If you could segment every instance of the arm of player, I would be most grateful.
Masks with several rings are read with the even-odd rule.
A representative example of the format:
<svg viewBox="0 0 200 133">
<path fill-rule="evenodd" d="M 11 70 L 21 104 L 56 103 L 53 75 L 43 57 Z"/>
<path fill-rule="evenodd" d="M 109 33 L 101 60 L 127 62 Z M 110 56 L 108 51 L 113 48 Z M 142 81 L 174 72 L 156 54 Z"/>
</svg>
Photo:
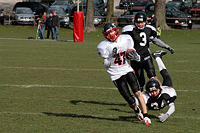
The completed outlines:
<svg viewBox="0 0 200 133">
<path fill-rule="evenodd" d="M 106 58 L 103 58 L 103 62 L 105 67 L 108 68 L 109 68 L 112 62 L 114 62 L 115 58 L 113 58 L 110 60 Z"/>
<path fill-rule="evenodd" d="M 168 111 L 164 114 L 160 114 L 159 118 L 161 122 L 167 121 L 165 120 L 175 111 L 175 107 L 174 103 L 170 103 L 169 106 L 169 107 Z"/>
<path fill-rule="evenodd" d="M 172 55 L 175 51 L 175 50 L 168 45 L 164 43 L 164 42 L 159 39 L 155 37 L 156 38 L 150 38 L 153 43 L 158 46 L 166 49 L 170 51 Z"/>
<path fill-rule="evenodd" d="M 140 62 L 141 59 L 139 54 L 135 51 L 130 51 L 130 53 L 128 53 L 127 57 L 132 60 L 139 62 Z"/>
<path fill-rule="evenodd" d="M 110 59 L 107 58 L 103 58 L 104 66 L 107 68 L 109 68 L 112 62 L 114 62 L 115 58 L 117 58 L 117 49 L 115 46 L 112 51 L 112 58 Z"/>
</svg>

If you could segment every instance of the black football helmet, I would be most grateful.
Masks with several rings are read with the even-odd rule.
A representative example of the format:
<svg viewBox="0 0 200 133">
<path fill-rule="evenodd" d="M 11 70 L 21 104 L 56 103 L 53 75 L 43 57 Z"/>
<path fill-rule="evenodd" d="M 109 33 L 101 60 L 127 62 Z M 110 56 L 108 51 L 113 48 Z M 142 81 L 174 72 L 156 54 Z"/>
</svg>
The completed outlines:
<svg viewBox="0 0 200 133">
<path fill-rule="evenodd" d="M 154 79 L 152 79 L 148 80 L 148 82 L 146 84 L 146 91 L 149 96 L 152 97 L 150 92 L 158 89 L 159 93 L 156 97 L 153 98 L 156 99 L 157 99 L 161 93 L 162 90 L 158 81 Z"/>
<path fill-rule="evenodd" d="M 141 12 L 140 12 L 136 14 L 134 18 L 134 22 L 135 26 L 139 29 L 144 29 L 146 25 L 147 17 L 147 15 L 145 13 Z M 141 22 L 145 22 L 144 25 L 140 25 L 139 23 L 143 23 Z"/>
<path fill-rule="evenodd" d="M 114 42 L 119 36 L 119 30 L 114 23 L 111 23 L 110 22 L 106 23 L 103 27 L 103 28 L 102 32 L 105 38 L 110 42 Z"/>
</svg>

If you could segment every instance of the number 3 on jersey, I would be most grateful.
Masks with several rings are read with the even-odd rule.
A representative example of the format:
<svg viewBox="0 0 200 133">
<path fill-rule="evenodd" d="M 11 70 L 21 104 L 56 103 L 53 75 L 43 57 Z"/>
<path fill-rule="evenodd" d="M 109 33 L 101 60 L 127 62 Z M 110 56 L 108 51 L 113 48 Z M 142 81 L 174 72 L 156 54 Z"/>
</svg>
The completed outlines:
<svg viewBox="0 0 200 133">
<path fill-rule="evenodd" d="M 146 33 L 145 32 L 141 32 L 140 34 L 140 38 L 143 40 L 140 42 L 140 46 L 145 46 L 147 42 Z"/>
</svg>

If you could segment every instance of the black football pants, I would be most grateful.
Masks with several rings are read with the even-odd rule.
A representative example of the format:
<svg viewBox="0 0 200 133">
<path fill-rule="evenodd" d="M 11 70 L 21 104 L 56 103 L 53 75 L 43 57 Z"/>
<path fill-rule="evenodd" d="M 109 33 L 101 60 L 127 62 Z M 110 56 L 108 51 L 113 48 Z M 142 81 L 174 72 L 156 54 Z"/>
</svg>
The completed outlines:
<svg viewBox="0 0 200 133">
<path fill-rule="evenodd" d="M 145 70 L 149 79 L 156 76 L 155 71 L 155 69 L 152 58 L 151 56 L 147 56 L 147 57 L 143 59 L 139 62 L 135 61 L 131 61 L 131 66 L 135 71 L 135 73 L 138 79 L 140 85 L 142 88 L 145 84 L 145 80 L 144 71 Z"/>
<path fill-rule="evenodd" d="M 135 100 L 131 95 L 128 85 L 130 86 L 132 91 L 133 91 L 134 94 L 141 89 L 140 88 L 138 81 L 134 72 L 130 72 L 128 73 L 127 74 L 122 76 L 118 79 L 114 81 L 113 81 L 116 86 L 118 89 L 118 90 L 125 100 L 131 105 L 135 103 Z"/>
</svg>

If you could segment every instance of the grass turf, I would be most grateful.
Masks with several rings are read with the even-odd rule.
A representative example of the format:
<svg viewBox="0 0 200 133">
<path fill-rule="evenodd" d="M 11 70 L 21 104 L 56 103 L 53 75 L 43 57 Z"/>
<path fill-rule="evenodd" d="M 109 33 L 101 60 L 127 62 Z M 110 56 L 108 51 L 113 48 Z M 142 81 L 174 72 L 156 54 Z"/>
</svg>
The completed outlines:
<svg viewBox="0 0 200 133">
<path fill-rule="evenodd" d="M 168 107 L 159 111 L 147 111 L 152 121 L 152 125 L 146 126 L 137 120 L 133 112 L 119 93 L 111 81 L 109 76 L 104 69 L 102 59 L 97 55 L 96 47 L 104 38 L 101 33 L 101 28 L 98 28 L 98 32 L 87 34 L 87 41 L 79 43 L 60 41 L 20 40 L 12 40 L 0 39 L 0 61 L 1 59 L 0 70 L 1 75 L 0 78 L 0 94 L 0 118 L 1 132 L 71 132 L 75 133 L 86 132 L 120 132 L 136 132 L 191 132 L 195 133 L 200 131 L 200 122 L 199 85 L 200 73 L 199 69 L 200 63 L 199 59 L 200 39 L 199 37 L 200 31 L 190 30 L 179 30 L 163 31 L 161 38 L 164 42 L 170 45 L 176 51 L 173 55 L 169 53 L 163 57 L 166 66 L 173 80 L 173 85 L 177 92 L 178 96 L 175 103 L 176 111 L 165 123 L 160 123 L 157 117 L 159 114 L 167 111 Z M 35 37 L 36 33 L 36 27 L 22 26 L 0 26 L 0 38 L 18 38 L 26 39 L 29 37 Z M 73 40 L 73 30 L 69 28 L 59 28 L 59 40 Z M 153 51 L 162 49 L 152 44 L 149 48 Z M 155 64 L 157 76 L 161 79 L 156 64 Z"/>
</svg>

